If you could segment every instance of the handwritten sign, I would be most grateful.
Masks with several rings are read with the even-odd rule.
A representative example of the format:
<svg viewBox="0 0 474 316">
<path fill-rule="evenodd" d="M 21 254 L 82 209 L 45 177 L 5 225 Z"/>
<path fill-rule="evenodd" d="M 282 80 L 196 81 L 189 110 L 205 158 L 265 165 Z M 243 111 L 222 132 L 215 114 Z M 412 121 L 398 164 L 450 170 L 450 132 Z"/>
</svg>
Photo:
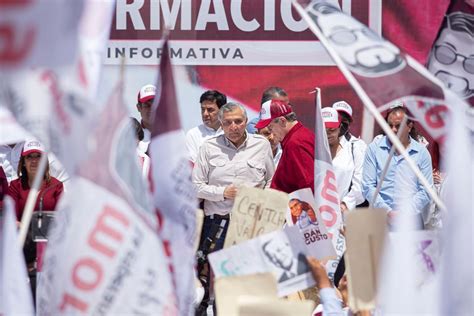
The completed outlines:
<svg viewBox="0 0 474 316">
<path fill-rule="evenodd" d="M 232 216 L 226 238 L 224 248 L 237 244 L 241 242 L 282 228 L 285 221 L 286 206 L 288 199 L 288 195 L 279 191 L 268 189 L 264 190 L 256 188 L 252 188 L 242 187 L 236 197 L 232 211 Z"/>
</svg>

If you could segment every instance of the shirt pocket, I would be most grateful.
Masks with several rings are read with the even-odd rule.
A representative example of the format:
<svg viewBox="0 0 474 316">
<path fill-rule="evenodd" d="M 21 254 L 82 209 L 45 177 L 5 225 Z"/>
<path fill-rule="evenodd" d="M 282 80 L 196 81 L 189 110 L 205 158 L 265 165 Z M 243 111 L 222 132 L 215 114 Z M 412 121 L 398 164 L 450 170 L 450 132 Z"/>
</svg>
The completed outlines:
<svg viewBox="0 0 474 316">
<path fill-rule="evenodd" d="M 218 158 L 213 158 L 209 160 L 209 165 L 210 163 L 211 168 L 217 168 L 224 167 L 228 161 L 225 159 L 221 157 L 216 157 Z"/>
<path fill-rule="evenodd" d="M 265 168 L 263 163 L 259 161 L 255 160 L 248 160 L 247 163 L 248 168 L 247 169 L 249 178 L 255 181 L 259 182 L 263 180 L 265 175 Z"/>
</svg>

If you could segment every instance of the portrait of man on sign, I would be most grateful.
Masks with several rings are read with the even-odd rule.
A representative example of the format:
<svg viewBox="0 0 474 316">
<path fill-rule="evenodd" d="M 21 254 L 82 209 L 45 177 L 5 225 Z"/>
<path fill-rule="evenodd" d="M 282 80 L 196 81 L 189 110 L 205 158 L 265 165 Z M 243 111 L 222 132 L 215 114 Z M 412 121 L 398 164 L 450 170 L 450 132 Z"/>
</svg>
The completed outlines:
<svg viewBox="0 0 474 316">
<path fill-rule="evenodd" d="M 347 65 L 351 71 L 361 76 L 368 77 L 379 77 L 384 76 L 398 72 L 406 66 L 405 60 L 402 56 L 400 50 L 394 45 L 384 39 L 373 30 L 342 12 L 338 7 L 328 3 L 314 3 L 308 13 L 313 17 L 325 36 L 331 43 L 336 50 L 338 54 Z"/>
<path fill-rule="evenodd" d="M 265 258 L 275 268 L 274 270 L 279 273 L 277 278 L 278 282 L 283 282 L 308 272 L 309 270 L 305 255 L 302 253 L 294 254 L 289 239 L 283 234 L 275 234 L 273 238 L 263 243 L 262 248 Z"/>
<path fill-rule="evenodd" d="M 292 223 L 299 226 L 300 230 L 301 229 L 305 228 L 311 225 L 318 225 L 317 218 L 315 212 L 309 203 L 296 198 L 294 198 L 289 201 L 289 206 L 291 214 Z"/>
<path fill-rule="evenodd" d="M 473 52 L 474 40 L 474 15 L 461 12 L 454 12 L 446 16 L 442 29 L 437 40 L 434 45 L 428 64 L 428 69 L 449 88 L 462 98 L 474 105 L 474 56 Z"/>
</svg>

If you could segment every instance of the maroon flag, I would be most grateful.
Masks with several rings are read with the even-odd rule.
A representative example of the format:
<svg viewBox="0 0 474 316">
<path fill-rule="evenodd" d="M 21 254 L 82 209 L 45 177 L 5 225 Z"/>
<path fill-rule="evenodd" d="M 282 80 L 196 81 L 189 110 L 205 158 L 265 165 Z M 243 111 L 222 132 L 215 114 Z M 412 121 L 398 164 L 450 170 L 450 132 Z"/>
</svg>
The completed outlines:
<svg viewBox="0 0 474 316">
<path fill-rule="evenodd" d="M 151 136 L 150 151 L 154 205 L 161 220 L 161 234 L 169 243 L 168 251 L 173 263 L 171 268 L 174 272 L 174 277 L 180 312 L 180 315 L 189 315 L 193 313 L 193 303 L 195 294 L 194 287 L 194 236 L 196 217 L 197 201 L 191 179 L 192 168 L 189 162 L 185 144 L 185 136 L 181 127 L 172 68 L 169 55 L 168 40 L 166 39 L 163 46 L 155 102 L 157 106 Z"/>
</svg>

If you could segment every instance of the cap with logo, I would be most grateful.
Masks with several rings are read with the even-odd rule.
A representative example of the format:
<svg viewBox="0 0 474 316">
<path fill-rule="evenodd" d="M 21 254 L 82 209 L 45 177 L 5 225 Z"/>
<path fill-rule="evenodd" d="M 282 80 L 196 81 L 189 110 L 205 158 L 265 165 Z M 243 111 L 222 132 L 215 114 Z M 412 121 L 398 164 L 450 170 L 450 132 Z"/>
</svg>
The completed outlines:
<svg viewBox="0 0 474 316">
<path fill-rule="evenodd" d="M 23 148 L 21 156 L 26 156 L 32 153 L 39 153 L 41 154 L 45 152 L 45 148 L 44 147 L 39 141 L 35 140 L 27 140 L 24 145 Z"/>
<path fill-rule="evenodd" d="M 333 104 L 332 108 L 337 109 L 335 110 L 340 111 L 345 113 L 349 115 L 352 120 L 352 116 L 353 112 L 352 108 L 347 102 L 343 101 L 338 101 Z"/>
<path fill-rule="evenodd" d="M 151 99 L 155 98 L 156 92 L 156 88 L 154 85 L 148 84 L 141 88 L 138 94 L 138 98 L 137 98 L 139 103 L 143 103 L 146 102 Z"/>
<path fill-rule="evenodd" d="M 340 126 L 341 122 L 340 117 L 336 109 L 330 107 L 326 107 L 321 109 L 321 112 L 322 118 L 326 128 L 337 128 Z"/>
<path fill-rule="evenodd" d="M 276 100 L 269 100 L 262 104 L 262 107 L 260 112 L 259 121 L 255 126 L 258 130 L 264 128 L 269 125 L 272 120 L 279 117 L 284 116 L 292 112 L 292 109 L 290 105 L 282 101 Z"/>
</svg>

